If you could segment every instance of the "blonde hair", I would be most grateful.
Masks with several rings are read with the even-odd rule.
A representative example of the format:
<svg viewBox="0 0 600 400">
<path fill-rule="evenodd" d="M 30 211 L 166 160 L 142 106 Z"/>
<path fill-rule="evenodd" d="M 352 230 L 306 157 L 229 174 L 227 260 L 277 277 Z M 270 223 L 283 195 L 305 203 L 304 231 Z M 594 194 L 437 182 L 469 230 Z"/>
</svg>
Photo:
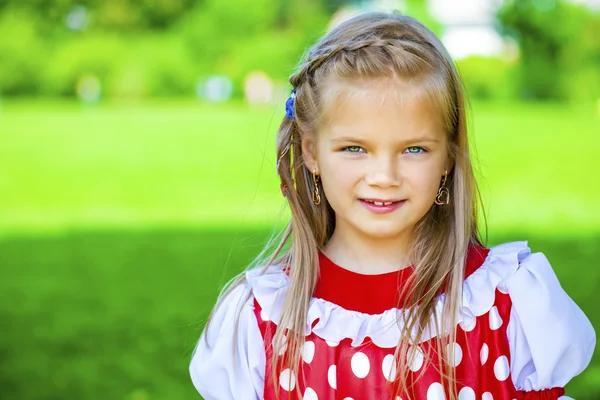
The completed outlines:
<svg viewBox="0 0 600 400">
<path fill-rule="evenodd" d="M 454 64 L 441 42 L 429 29 L 413 18 L 396 13 L 368 13 L 353 18 L 335 27 L 305 53 L 297 70 L 289 79 L 296 91 L 295 106 L 295 119 L 284 118 L 277 133 L 277 169 L 282 184 L 287 186 L 287 198 L 291 211 L 291 220 L 277 236 L 271 237 L 266 246 L 249 267 L 279 264 L 289 266 L 289 286 L 273 341 L 272 369 L 267 376 L 277 388 L 277 371 L 283 367 L 298 372 L 309 305 L 317 282 L 319 271 L 318 255 L 335 230 L 335 214 L 322 190 L 322 203 L 315 207 L 311 197 L 313 189 L 312 177 L 302 160 L 301 139 L 306 135 L 316 135 L 324 111 L 330 105 L 324 95 L 327 83 L 333 79 L 344 82 L 360 79 L 398 78 L 417 85 L 434 101 L 442 116 L 448 139 L 448 155 L 454 166 L 448 175 L 446 186 L 450 189 L 450 205 L 432 207 L 418 223 L 410 247 L 410 255 L 415 267 L 415 279 L 407 294 L 408 302 L 401 307 L 407 311 L 395 353 L 397 375 L 391 389 L 393 396 L 410 394 L 408 365 L 417 354 L 411 351 L 411 345 L 421 343 L 426 328 L 434 321 L 438 349 L 449 348 L 449 352 L 437 351 L 437 363 L 444 387 L 450 388 L 450 399 L 457 399 L 454 369 L 443 359 L 454 358 L 453 346 L 446 346 L 456 339 L 456 320 L 462 294 L 462 284 L 467 251 L 470 244 L 481 244 L 477 230 L 477 206 L 478 192 L 470 159 L 467 133 L 464 89 Z M 222 293 L 215 309 L 229 292 L 246 280 L 242 273 Z M 442 291 L 445 298 L 440 316 L 435 308 Z M 425 353 L 425 365 L 434 361 Z M 279 357 L 280 350 L 285 351 L 285 357 Z M 284 349 L 284 336 L 288 345 Z"/>
</svg>

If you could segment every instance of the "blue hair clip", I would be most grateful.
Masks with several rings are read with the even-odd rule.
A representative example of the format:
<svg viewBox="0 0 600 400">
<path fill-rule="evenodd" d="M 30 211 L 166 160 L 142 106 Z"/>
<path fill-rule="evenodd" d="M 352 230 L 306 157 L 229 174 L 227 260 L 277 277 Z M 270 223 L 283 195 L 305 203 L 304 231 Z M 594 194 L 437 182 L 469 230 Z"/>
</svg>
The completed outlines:
<svg viewBox="0 0 600 400">
<path fill-rule="evenodd" d="M 294 100 L 295 102 L 296 93 L 295 89 L 293 89 L 289 98 L 287 99 L 286 104 L 286 117 L 290 119 L 295 119 Z"/>
</svg>

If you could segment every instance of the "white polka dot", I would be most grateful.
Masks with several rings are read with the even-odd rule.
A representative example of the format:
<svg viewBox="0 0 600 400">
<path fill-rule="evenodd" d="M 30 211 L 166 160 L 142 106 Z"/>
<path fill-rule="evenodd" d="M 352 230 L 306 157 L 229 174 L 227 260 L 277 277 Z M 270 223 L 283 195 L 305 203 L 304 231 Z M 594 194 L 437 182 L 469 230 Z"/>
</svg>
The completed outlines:
<svg viewBox="0 0 600 400">
<path fill-rule="evenodd" d="M 312 361 L 314 357 L 315 351 L 315 346 L 314 342 L 310 341 L 306 341 L 303 346 L 302 351 L 302 357 L 305 363 L 310 364 Z"/>
<path fill-rule="evenodd" d="M 354 400 L 354 399 L 350 397 L 347 397 L 342 400 Z"/>
<path fill-rule="evenodd" d="M 368 375 L 370 368 L 370 363 L 368 358 L 365 354 L 361 352 L 357 352 L 352 356 L 351 363 L 351 368 L 354 374 L 359 378 L 364 378 Z"/>
<path fill-rule="evenodd" d="M 261 319 L 266 322 L 267 321 L 269 321 L 269 318 L 264 309 L 261 309 L 260 314 Z"/>
<path fill-rule="evenodd" d="M 395 379 L 396 375 L 396 363 L 393 354 L 389 354 L 384 357 L 382 364 L 382 370 L 383 374 L 387 380 L 391 382 Z"/>
<path fill-rule="evenodd" d="M 329 385 L 334 389 L 337 389 L 337 378 L 336 373 L 337 375 L 337 369 L 336 365 L 331 365 L 328 370 L 327 377 Z"/>
<path fill-rule="evenodd" d="M 280 384 L 283 389 L 287 391 L 289 391 L 294 390 L 296 382 L 296 380 L 295 375 L 289 370 L 291 369 L 286 369 L 281 372 L 280 377 Z"/>
<path fill-rule="evenodd" d="M 463 331 L 468 332 L 472 331 L 476 327 L 476 323 L 477 321 L 476 317 L 469 317 L 467 321 L 464 321 L 460 323 L 460 326 Z"/>
<path fill-rule="evenodd" d="M 454 342 L 455 343 L 449 343 L 446 348 L 446 358 L 448 361 L 449 365 L 450 365 L 454 367 L 458 366 L 462 360 L 462 349 L 458 343 Z M 453 346 L 454 348 L 454 357 L 451 361 L 451 355 L 450 353 Z"/>
<path fill-rule="evenodd" d="M 407 352 L 407 360 L 409 369 L 414 372 L 418 371 L 422 367 L 423 363 L 423 354 L 421 350 L 418 346 L 411 346 Z"/>
<path fill-rule="evenodd" d="M 482 396 L 482 400 L 493 400 L 493 397 L 491 393 L 489 392 L 484 392 Z"/>
<path fill-rule="evenodd" d="M 304 393 L 303 400 L 318 400 L 318 398 L 317 394 L 312 388 L 308 387 L 307 387 Z"/>
<path fill-rule="evenodd" d="M 509 366 L 508 358 L 506 356 L 502 356 L 498 358 L 494 364 L 494 373 L 496 377 L 499 381 L 503 381 L 507 379 L 510 373 Z"/>
<path fill-rule="evenodd" d="M 489 314 L 489 321 L 490 329 L 495 330 L 499 329 L 502 325 L 503 321 L 499 314 L 498 310 L 496 306 L 493 306 L 490 311 Z"/>
<path fill-rule="evenodd" d="M 339 344 L 339 342 L 332 341 L 326 340 L 327 345 L 331 347 L 337 347 Z"/>
<path fill-rule="evenodd" d="M 466 386 L 462 389 L 461 389 L 458 395 L 458 400 L 474 400 L 477 398 L 473 389 L 467 386 Z"/>
<path fill-rule="evenodd" d="M 403 399 L 399 396 L 397 396 L 396 395 L 395 400 L 401 400 Z"/>
<path fill-rule="evenodd" d="M 278 354 L 280 355 L 280 356 L 284 354 L 287 349 L 288 345 L 287 340 L 287 336 L 284 335 L 282 341 L 282 346 L 280 349 Z M 273 337 L 273 346 L 275 345 L 275 341 Z"/>
<path fill-rule="evenodd" d="M 480 353 L 480 355 L 481 365 L 485 365 L 486 361 L 487 363 L 489 352 L 489 348 L 485 342 L 482 346 Z"/>
<path fill-rule="evenodd" d="M 443 387 L 440 383 L 436 382 L 432 384 L 431 384 L 427 392 L 427 400 L 445 400 L 445 395 Z"/>
</svg>

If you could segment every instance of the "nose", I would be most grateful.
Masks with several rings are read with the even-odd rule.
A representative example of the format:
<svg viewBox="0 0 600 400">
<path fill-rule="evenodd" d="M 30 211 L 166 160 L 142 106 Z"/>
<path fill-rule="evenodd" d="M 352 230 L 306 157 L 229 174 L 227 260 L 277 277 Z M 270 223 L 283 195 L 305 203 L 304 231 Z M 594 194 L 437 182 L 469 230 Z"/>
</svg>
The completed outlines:
<svg viewBox="0 0 600 400">
<path fill-rule="evenodd" d="M 376 158 L 373 158 L 367 174 L 365 178 L 366 183 L 373 186 L 385 187 L 398 186 L 400 182 L 400 175 L 398 169 L 398 161 L 395 155 L 383 155 Z"/>
</svg>

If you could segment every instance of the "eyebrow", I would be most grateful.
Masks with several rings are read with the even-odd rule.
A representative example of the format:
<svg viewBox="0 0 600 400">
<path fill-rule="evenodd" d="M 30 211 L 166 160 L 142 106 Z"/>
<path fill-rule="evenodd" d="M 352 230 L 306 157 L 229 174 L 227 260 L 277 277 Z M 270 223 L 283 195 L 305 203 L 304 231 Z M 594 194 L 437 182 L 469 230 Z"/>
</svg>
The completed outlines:
<svg viewBox="0 0 600 400">
<path fill-rule="evenodd" d="M 349 142 L 353 142 L 361 144 L 365 144 L 368 142 L 364 140 L 359 138 L 347 136 L 341 136 L 343 137 L 338 137 L 331 139 L 331 143 Z M 426 137 L 419 137 L 409 138 L 402 141 L 402 143 L 415 142 L 420 142 L 418 143 L 427 142 L 436 143 L 441 141 L 439 139 L 430 137 Z"/>
</svg>

